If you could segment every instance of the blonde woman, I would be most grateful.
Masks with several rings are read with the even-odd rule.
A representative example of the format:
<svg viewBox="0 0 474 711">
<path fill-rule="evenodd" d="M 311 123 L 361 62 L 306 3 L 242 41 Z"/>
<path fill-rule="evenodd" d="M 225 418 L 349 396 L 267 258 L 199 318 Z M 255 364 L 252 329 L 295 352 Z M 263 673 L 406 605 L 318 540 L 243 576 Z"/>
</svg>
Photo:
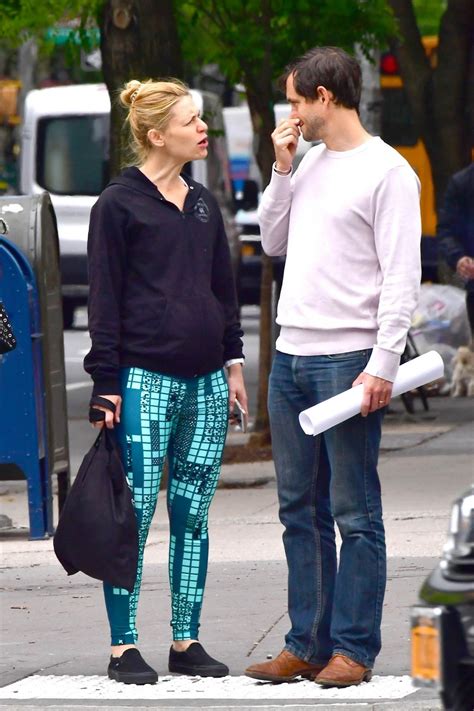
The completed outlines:
<svg viewBox="0 0 474 711">
<path fill-rule="evenodd" d="M 135 619 L 141 581 L 143 550 L 155 509 L 165 457 L 170 461 L 167 500 L 170 525 L 169 573 L 171 592 L 171 622 L 173 640 L 169 656 L 170 672 L 214 677 L 228 675 L 227 666 L 209 656 L 197 639 L 208 561 L 208 510 L 217 485 L 229 414 L 236 397 L 247 410 L 247 399 L 242 373 L 243 356 L 240 325 L 228 244 L 218 204 L 205 187 L 182 174 L 184 163 L 208 156 L 207 128 L 186 86 L 177 80 L 129 82 L 119 96 L 127 111 L 137 161 L 109 183 L 92 209 L 88 245 L 90 283 L 89 322 L 92 345 L 83 365 L 94 381 L 93 396 L 101 396 L 115 405 L 115 413 L 105 406 L 105 426 L 117 428 L 125 468 L 132 491 L 139 530 L 139 570 L 133 593 L 104 584 L 105 600 L 111 631 L 112 654 L 108 670 L 109 677 L 123 683 L 156 683 L 158 676 L 138 652 Z"/>
</svg>

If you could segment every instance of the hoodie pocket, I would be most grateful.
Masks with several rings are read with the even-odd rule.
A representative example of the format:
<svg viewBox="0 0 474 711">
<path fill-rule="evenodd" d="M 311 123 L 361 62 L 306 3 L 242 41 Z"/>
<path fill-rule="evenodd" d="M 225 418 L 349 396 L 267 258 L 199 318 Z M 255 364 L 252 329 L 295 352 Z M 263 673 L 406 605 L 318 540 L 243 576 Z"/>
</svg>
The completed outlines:
<svg viewBox="0 0 474 711">
<path fill-rule="evenodd" d="M 122 332 L 125 343 L 133 344 L 133 350 L 137 350 L 145 352 L 149 352 L 155 348 L 160 333 L 166 320 L 169 307 L 167 300 L 163 298 L 153 302 L 153 306 L 148 302 L 140 304 L 140 307 L 124 313 L 122 319 Z"/>
<path fill-rule="evenodd" d="M 175 300 L 170 300 L 158 334 L 160 352 L 170 357 L 174 353 L 180 357 L 187 356 L 191 359 L 196 359 L 197 364 L 205 361 L 209 358 L 214 359 L 221 355 L 223 350 L 223 340 L 225 321 L 223 309 L 212 294 L 208 295 L 197 294 L 186 298 L 180 297 Z"/>
</svg>

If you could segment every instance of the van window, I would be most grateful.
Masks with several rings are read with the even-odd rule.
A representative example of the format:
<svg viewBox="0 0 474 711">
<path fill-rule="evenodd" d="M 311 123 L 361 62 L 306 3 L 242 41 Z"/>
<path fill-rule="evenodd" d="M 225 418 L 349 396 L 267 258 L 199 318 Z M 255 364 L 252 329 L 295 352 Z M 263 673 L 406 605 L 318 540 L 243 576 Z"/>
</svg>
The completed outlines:
<svg viewBox="0 0 474 711">
<path fill-rule="evenodd" d="M 66 195 L 98 195 L 104 188 L 108 180 L 109 158 L 109 115 L 98 115 L 49 117 L 39 120 L 36 165 L 36 178 L 39 185 L 53 194 Z"/>
</svg>

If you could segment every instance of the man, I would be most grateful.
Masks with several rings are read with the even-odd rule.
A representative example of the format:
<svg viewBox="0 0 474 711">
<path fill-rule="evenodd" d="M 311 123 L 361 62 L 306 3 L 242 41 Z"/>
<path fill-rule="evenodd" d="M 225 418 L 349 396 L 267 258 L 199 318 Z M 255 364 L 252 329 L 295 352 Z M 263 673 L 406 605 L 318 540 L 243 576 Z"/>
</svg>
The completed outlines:
<svg viewBox="0 0 474 711">
<path fill-rule="evenodd" d="M 439 212 L 439 218 L 437 228 L 437 235 L 440 251 L 448 264 L 465 281 L 466 295 L 466 305 L 471 331 L 474 338 L 474 162 L 467 167 L 454 174 L 448 183 L 443 204 Z"/>
<path fill-rule="evenodd" d="M 420 240 L 419 181 L 405 160 L 379 138 L 370 136 L 360 123 L 358 112 L 362 76 L 357 60 L 338 48 L 320 47 L 311 50 L 287 68 L 284 79 L 292 114 L 272 132 L 276 160 L 271 181 L 263 196 L 259 214 L 263 248 L 268 255 L 287 255 L 277 320 L 281 329 L 270 380 L 269 409 L 284 543 L 289 572 L 288 605 L 291 628 L 285 639 L 285 648 L 274 660 L 247 668 L 246 675 L 259 679 L 286 682 L 298 676 L 313 678 L 321 685 L 345 687 L 370 679 L 372 666 L 381 646 L 380 625 L 386 578 L 386 552 L 377 462 L 384 408 L 388 405 L 418 294 L 420 278 Z M 364 391 L 361 414 L 314 438 L 304 434 L 298 422 L 298 412 L 362 382 Z M 292 164 L 300 134 L 308 141 L 322 141 L 307 153 L 293 176 Z M 341 534 L 340 564 L 337 570 L 334 520 Z"/>
</svg>

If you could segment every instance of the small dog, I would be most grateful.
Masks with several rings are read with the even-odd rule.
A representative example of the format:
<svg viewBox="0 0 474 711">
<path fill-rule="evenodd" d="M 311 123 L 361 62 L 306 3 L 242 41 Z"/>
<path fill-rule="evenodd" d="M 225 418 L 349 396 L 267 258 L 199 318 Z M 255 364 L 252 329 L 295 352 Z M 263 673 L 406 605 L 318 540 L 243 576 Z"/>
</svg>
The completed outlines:
<svg viewBox="0 0 474 711">
<path fill-rule="evenodd" d="M 467 346 L 460 346 L 457 350 L 452 362 L 454 367 L 451 384 L 451 394 L 453 397 L 468 396 L 474 396 L 474 352 Z"/>
</svg>

